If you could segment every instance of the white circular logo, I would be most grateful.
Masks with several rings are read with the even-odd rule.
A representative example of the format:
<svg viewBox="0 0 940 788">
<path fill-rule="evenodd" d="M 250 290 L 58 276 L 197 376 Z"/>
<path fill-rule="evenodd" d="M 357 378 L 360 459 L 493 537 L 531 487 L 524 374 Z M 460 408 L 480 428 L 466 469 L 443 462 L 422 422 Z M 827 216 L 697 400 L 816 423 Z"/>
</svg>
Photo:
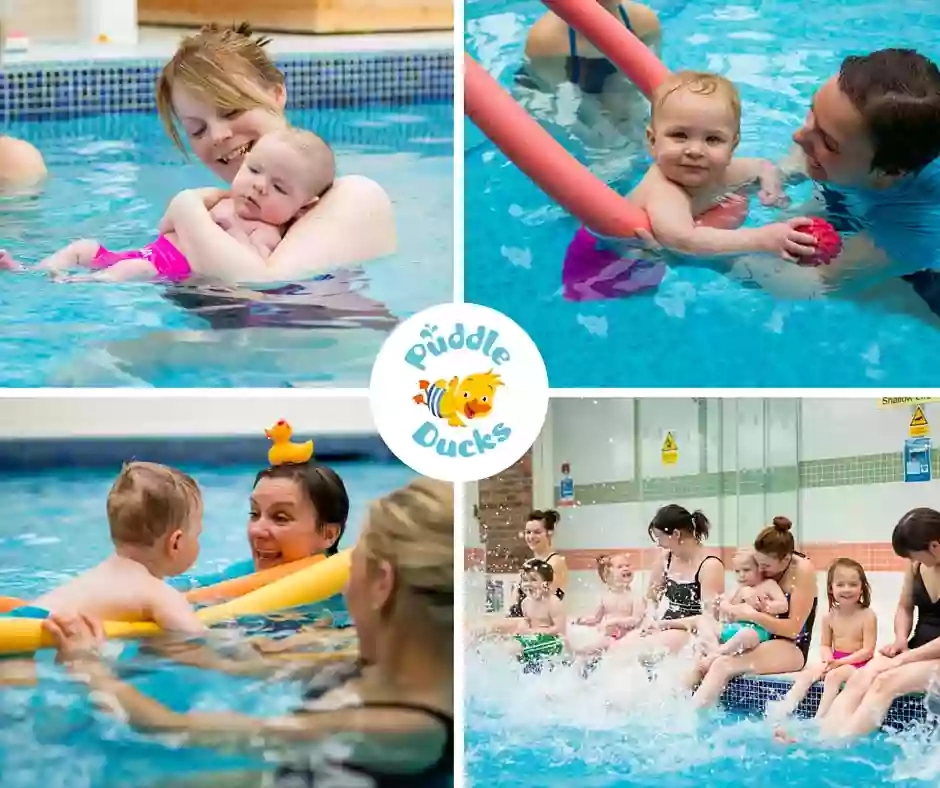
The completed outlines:
<svg viewBox="0 0 940 788">
<path fill-rule="evenodd" d="M 450 302 L 418 312 L 396 328 L 379 351 L 371 374 L 370 395 L 373 417 L 380 436 L 400 460 L 423 475 L 449 482 L 475 481 L 495 475 L 517 462 L 535 442 L 546 419 L 549 391 L 546 368 L 537 347 L 521 327 L 500 312 L 475 304 Z"/>
</svg>

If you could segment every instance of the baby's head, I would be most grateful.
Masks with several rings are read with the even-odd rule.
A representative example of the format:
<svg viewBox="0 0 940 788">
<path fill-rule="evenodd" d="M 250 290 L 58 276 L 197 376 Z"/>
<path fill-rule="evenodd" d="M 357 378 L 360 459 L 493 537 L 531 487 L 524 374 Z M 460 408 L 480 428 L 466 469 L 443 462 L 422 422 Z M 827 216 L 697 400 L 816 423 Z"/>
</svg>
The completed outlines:
<svg viewBox="0 0 940 788">
<path fill-rule="evenodd" d="M 759 569 L 753 549 L 741 549 L 734 554 L 732 564 L 738 583 L 743 586 L 756 587 L 764 579 Z"/>
<path fill-rule="evenodd" d="M 335 157 L 329 145 L 314 133 L 291 127 L 263 135 L 246 156 L 234 179 L 230 189 L 239 217 L 279 226 L 296 217 L 302 210 L 317 202 L 335 181 Z"/>
<path fill-rule="evenodd" d="M 633 571 L 628 554 L 622 554 L 606 555 L 597 559 L 597 570 L 600 578 L 608 587 L 628 589 L 632 583 Z"/>
<path fill-rule="evenodd" d="M 117 549 L 132 548 L 138 556 L 150 557 L 169 576 L 181 574 L 191 567 L 198 557 L 203 511 L 201 492 L 195 480 L 181 471 L 159 464 L 143 462 L 131 462 L 124 466 L 111 488 L 107 502 L 107 511 L 112 541 Z"/>
<path fill-rule="evenodd" d="M 520 585 L 526 596 L 536 599 L 543 599 L 549 594 L 550 586 L 554 579 L 554 571 L 552 566 L 546 561 L 539 559 L 529 559 L 523 565 L 520 577 Z"/>
<path fill-rule="evenodd" d="M 665 177 L 676 184 L 688 188 L 707 186 L 718 180 L 730 163 L 739 140 L 741 108 L 738 91 L 730 81 L 718 75 L 692 71 L 679 71 L 666 79 L 656 90 L 652 98 L 651 120 L 647 130 L 647 137 L 653 157 Z"/>
</svg>

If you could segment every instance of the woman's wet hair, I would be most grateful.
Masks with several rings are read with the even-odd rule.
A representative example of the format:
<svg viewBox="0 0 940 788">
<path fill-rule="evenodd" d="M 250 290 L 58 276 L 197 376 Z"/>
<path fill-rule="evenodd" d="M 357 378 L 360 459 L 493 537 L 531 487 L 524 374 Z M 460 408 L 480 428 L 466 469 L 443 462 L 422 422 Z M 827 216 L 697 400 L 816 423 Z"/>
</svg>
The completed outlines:
<svg viewBox="0 0 940 788">
<path fill-rule="evenodd" d="M 284 76 L 264 50 L 271 38 L 254 35 L 250 25 L 244 22 L 237 25 L 207 25 L 195 34 L 185 37 L 158 77 L 156 89 L 156 102 L 158 113 L 168 134 L 180 150 L 185 150 L 176 122 L 178 117 L 172 101 L 173 86 L 178 84 L 198 98 L 224 112 L 241 112 L 257 108 L 276 110 L 271 101 L 271 91 L 284 86 Z"/>
<path fill-rule="evenodd" d="M 389 615 L 397 614 L 406 617 L 410 627 L 430 626 L 450 633 L 440 641 L 453 644 L 452 629 L 454 618 L 454 485 L 422 477 L 372 503 L 368 511 L 367 522 L 356 548 L 363 550 L 370 562 L 388 562 L 394 569 L 396 584 Z"/>
<path fill-rule="evenodd" d="M 754 542 L 754 551 L 781 560 L 793 554 L 795 550 L 795 542 L 791 531 L 792 527 L 792 522 L 788 517 L 780 515 L 773 518 L 772 524 L 759 532 Z"/>
<path fill-rule="evenodd" d="M 864 608 L 869 608 L 871 604 L 871 587 L 865 571 L 862 565 L 853 559 L 843 557 L 837 559 L 830 565 L 827 575 L 827 593 L 830 611 L 835 608 L 836 604 L 832 588 L 835 572 L 840 567 L 853 570 L 859 575 L 861 586 L 860 606 Z"/>
<path fill-rule="evenodd" d="M 691 535 L 699 542 L 705 541 L 709 536 L 710 524 L 704 513 L 700 509 L 692 512 L 677 504 L 669 504 L 660 508 L 654 516 L 648 527 L 648 533 L 651 539 L 655 541 L 654 530 L 670 535 L 679 532 Z"/>
<path fill-rule="evenodd" d="M 918 172 L 940 156 L 940 70 L 932 60 L 912 49 L 888 48 L 860 56 L 849 56 L 842 63 L 838 77 L 839 88 L 861 115 L 874 150 L 871 170 L 889 175 L 901 175 Z"/>
<path fill-rule="evenodd" d="M 533 521 L 537 521 L 542 523 L 545 529 L 548 534 L 553 534 L 556 526 L 560 520 L 560 514 L 555 510 L 532 510 L 527 517 L 527 522 Z"/>
<path fill-rule="evenodd" d="M 904 515 L 894 528 L 892 535 L 892 546 L 894 551 L 899 557 L 908 558 L 915 552 L 925 552 L 929 550 L 931 544 L 940 542 L 940 512 L 926 507 L 912 509 Z"/>
<path fill-rule="evenodd" d="M 323 534 L 326 525 L 332 524 L 340 527 L 335 541 L 324 551 L 327 556 L 336 554 L 345 530 L 349 514 L 350 504 L 348 494 L 342 479 L 332 468 L 313 462 L 300 464 L 289 463 L 271 467 L 258 473 L 253 486 L 257 486 L 262 479 L 288 479 L 296 482 L 313 506 L 317 517 L 315 525 L 317 533 Z"/>
<path fill-rule="evenodd" d="M 532 558 L 524 562 L 521 572 L 523 576 L 530 574 L 535 574 L 543 581 L 549 583 L 553 582 L 554 578 L 554 570 L 550 563 L 542 559 Z"/>
</svg>

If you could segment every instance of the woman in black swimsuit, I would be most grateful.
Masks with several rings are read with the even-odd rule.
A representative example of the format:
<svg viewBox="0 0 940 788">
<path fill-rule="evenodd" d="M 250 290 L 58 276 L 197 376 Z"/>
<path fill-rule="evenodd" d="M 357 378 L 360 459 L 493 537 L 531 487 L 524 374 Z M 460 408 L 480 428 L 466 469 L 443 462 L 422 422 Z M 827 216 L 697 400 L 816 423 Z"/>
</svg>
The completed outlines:
<svg viewBox="0 0 940 788">
<path fill-rule="evenodd" d="M 789 601 L 789 612 L 779 617 L 757 611 L 748 604 L 722 605 L 721 611 L 726 620 L 754 622 L 773 634 L 773 639 L 761 643 L 754 649 L 741 655 L 720 657 L 706 667 L 702 666 L 692 675 L 692 684 L 702 680 L 695 693 L 695 705 L 700 708 L 714 705 L 732 678 L 747 673 L 762 675 L 795 672 L 806 666 L 818 601 L 816 571 L 811 561 L 796 550 L 789 517 L 779 516 L 774 518 L 773 523 L 759 533 L 754 543 L 757 562 L 763 576 L 777 581 Z"/>
<path fill-rule="evenodd" d="M 545 561 L 550 564 L 554 572 L 554 581 L 555 593 L 560 600 L 564 599 L 567 586 L 568 574 L 566 558 L 553 550 L 552 545 L 555 528 L 560 519 L 559 513 L 554 510 L 534 510 L 528 516 L 525 528 L 524 537 L 527 545 L 532 552 L 534 559 Z M 516 592 L 516 599 L 509 609 L 508 616 L 512 618 L 522 618 L 521 604 L 525 596 L 520 586 Z"/>
<path fill-rule="evenodd" d="M 647 598 L 654 604 L 659 605 L 665 600 L 665 608 L 657 619 L 647 622 L 635 635 L 624 638 L 624 643 L 635 645 L 640 638 L 643 655 L 665 652 L 678 652 L 688 643 L 692 633 L 691 623 L 714 603 L 724 591 L 725 574 L 721 559 L 708 553 L 703 543 L 708 537 L 710 524 L 702 511 L 690 512 L 680 505 L 670 504 L 659 509 L 648 527 L 649 536 L 663 550 L 651 569 Z"/>
<path fill-rule="evenodd" d="M 821 732 L 830 738 L 843 738 L 865 734 L 878 730 L 895 698 L 911 692 L 925 692 L 940 679 L 940 513 L 930 508 L 917 508 L 907 513 L 895 527 L 892 537 L 892 545 L 896 555 L 910 560 L 911 564 L 906 572 L 894 622 L 895 640 L 880 650 L 869 664 L 854 674 L 823 719 Z M 917 624 L 914 628 L 914 610 L 917 614 Z"/>
<path fill-rule="evenodd" d="M 94 690 L 113 697 L 133 726 L 154 731 L 183 732 L 193 745 L 242 745 L 245 750 L 290 744 L 292 756 L 303 742 L 315 743 L 330 738 L 342 742 L 341 750 L 349 753 L 340 761 L 324 761 L 322 745 L 299 766 L 282 765 L 270 786 L 315 786 L 319 784 L 366 784 L 381 788 L 449 785 L 453 777 L 453 583 L 453 486 L 422 478 L 373 503 L 353 553 L 346 598 L 358 634 L 363 665 L 344 685 L 323 693 L 307 692 L 295 713 L 279 717 L 257 718 L 233 712 L 174 712 L 114 676 L 95 654 L 101 639 L 100 623 L 83 618 L 54 618 L 47 625 L 56 640 L 60 658 Z M 226 786 L 247 785 L 248 774 L 225 782 Z"/>
</svg>

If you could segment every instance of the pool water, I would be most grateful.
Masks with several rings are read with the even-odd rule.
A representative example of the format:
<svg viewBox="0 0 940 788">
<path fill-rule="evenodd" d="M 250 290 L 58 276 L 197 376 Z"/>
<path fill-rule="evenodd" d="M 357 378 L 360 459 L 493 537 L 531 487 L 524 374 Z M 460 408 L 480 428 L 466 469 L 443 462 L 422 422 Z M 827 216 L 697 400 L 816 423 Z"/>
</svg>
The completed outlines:
<svg viewBox="0 0 940 788">
<path fill-rule="evenodd" d="M 465 173 L 465 293 L 467 300 L 488 305 L 513 317 L 533 337 L 544 356 L 552 387 L 649 386 L 894 386 L 933 385 L 937 376 L 921 359 L 940 350 L 940 323 L 907 283 L 895 279 L 861 295 L 840 294 L 812 300 L 767 290 L 703 266 L 673 265 L 659 289 L 621 300 L 572 303 L 560 296 L 563 253 L 578 224 L 555 205 L 466 120 Z M 743 96 L 741 156 L 783 157 L 820 81 L 835 73 L 844 55 L 891 46 L 910 46 L 940 61 L 940 7 L 931 0 L 912 0 L 899 4 L 852 0 L 829 6 L 814 4 L 811 13 L 787 0 L 698 1 L 650 0 L 659 13 L 664 31 L 663 60 L 669 67 L 711 70 L 733 79 Z M 525 33 L 545 7 L 535 0 L 499 4 L 490 0 L 467 1 L 466 49 L 507 88 L 521 62 Z M 572 152 L 623 193 L 641 176 L 650 162 L 632 146 L 591 151 L 550 118 L 542 123 Z M 812 192 L 808 185 L 790 191 L 794 204 L 802 203 Z M 766 223 L 773 213 L 752 208 L 750 222 Z"/>
<path fill-rule="evenodd" d="M 43 784 L 74 788 L 154 787 L 170 776 L 259 766 L 262 762 L 237 752 L 224 754 L 197 748 L 181 749 L 177 741 L 138 734 L 119 721 L 90 707 L 85 689 L 70 682 L 46 651 L 38 657 L 41 679 L 37 687 L 0 687 L 0 767 L 4 788 L 30 788 Z M 5 515 L 0 525 L 0 594 L 32 598 L 100 561 L 110 549 L 104 503 L 114 475 L 96 469 L 0 476 L 0 495 Z M 151 655 L 136 654 L 133 645 L 111 642 L 108 649 L 124 650 L 115 666 L 141 689 L 177 709 L 234 710 L 266 716 L 286 712 L 296 705 L 302 689 L 297 683 L 241 678 L 179 666 Z M 206 500 L 200 558 L 190 573 L 198 575 L 220 569 L 246 557 L 247 499 L 257 468 L 247 466 L 218 469 L 203 467 L 184 468 L 198 480 Z M 343 546 L 354 544 L 368 502 L 405 484 L 415 475 L 401 464 L 357 461 L 331 464 L 346 482 L 351 500 L 351 514 Z M 275 616 L 266 622 L 251 621 L 252 633 L 275 634 L 286 623 Z M 300 611 L 308 620 L 316 615 L 317 605 Z"/>
<path fill-rule="evenodd" d="M 814 735 L 811 722 L 791 722 L 788 733 L 803 742 L 788 746 L 773 741 L 773 726 L 764 719 L 719 711 L 697 716 L 685 699 L 647 681 L 645 670 L 620 665 L 605 672 L 601 667 L 587 680 L 570 669 L 521 676 L 518 665 L 492 648 L 467 653 L 465 683 L 467 696 L 465 746 L 468 787 L 517 788 L 534 785 L 557 786 L 576 784 L 593 788 L 761 788 L 778 783 L 795 788 L 853 788 L 876 785 L 921 788 L 935 784 L 940 776 L 940 747 L 924 728 L 890 736 L 880 734 L 849 745 L 824 745 Z"/>
<path fill-rule="evenodd" d="M 429 305 L 450 299 L 453 291 L 453 107 L 449 102 L 343 109 L 288 111 L 292 123 L 315 130 L 335 148 L 339 174 L 363 174 L 379 182 L 393 199 L 399 240 L 398 253 L 343 274 L 346 292 L 337 294 L 335 282 L 301 284 L 267 293 L 254 289 L 201 292 L 146 283 L 108 284 L 61 284 L 36 273 L 4 277 L 0 283 L 0 306 L 4 327 L 0 350 L 0 385 L 22 387 L 50 385 L 136 385 L 193 387 L 316 385 L 365 385 L 377 349 L 394 323 Z M 33 200 L 0 200 L 0 245 L 27 262 L 39 260 L 77 238 L 92 237 L 111 249 L 139 248 L 154 239 L 156 227 L 171 197 L 185 188 L 220 185 L 196 159 L 187 160 L 172 146 L 155 114 L 118 114 L 70 120 L 14 123 L 4 131 L 31 140 L 42 152 L 52 173 L 46 190 Z"/>
</svg>

